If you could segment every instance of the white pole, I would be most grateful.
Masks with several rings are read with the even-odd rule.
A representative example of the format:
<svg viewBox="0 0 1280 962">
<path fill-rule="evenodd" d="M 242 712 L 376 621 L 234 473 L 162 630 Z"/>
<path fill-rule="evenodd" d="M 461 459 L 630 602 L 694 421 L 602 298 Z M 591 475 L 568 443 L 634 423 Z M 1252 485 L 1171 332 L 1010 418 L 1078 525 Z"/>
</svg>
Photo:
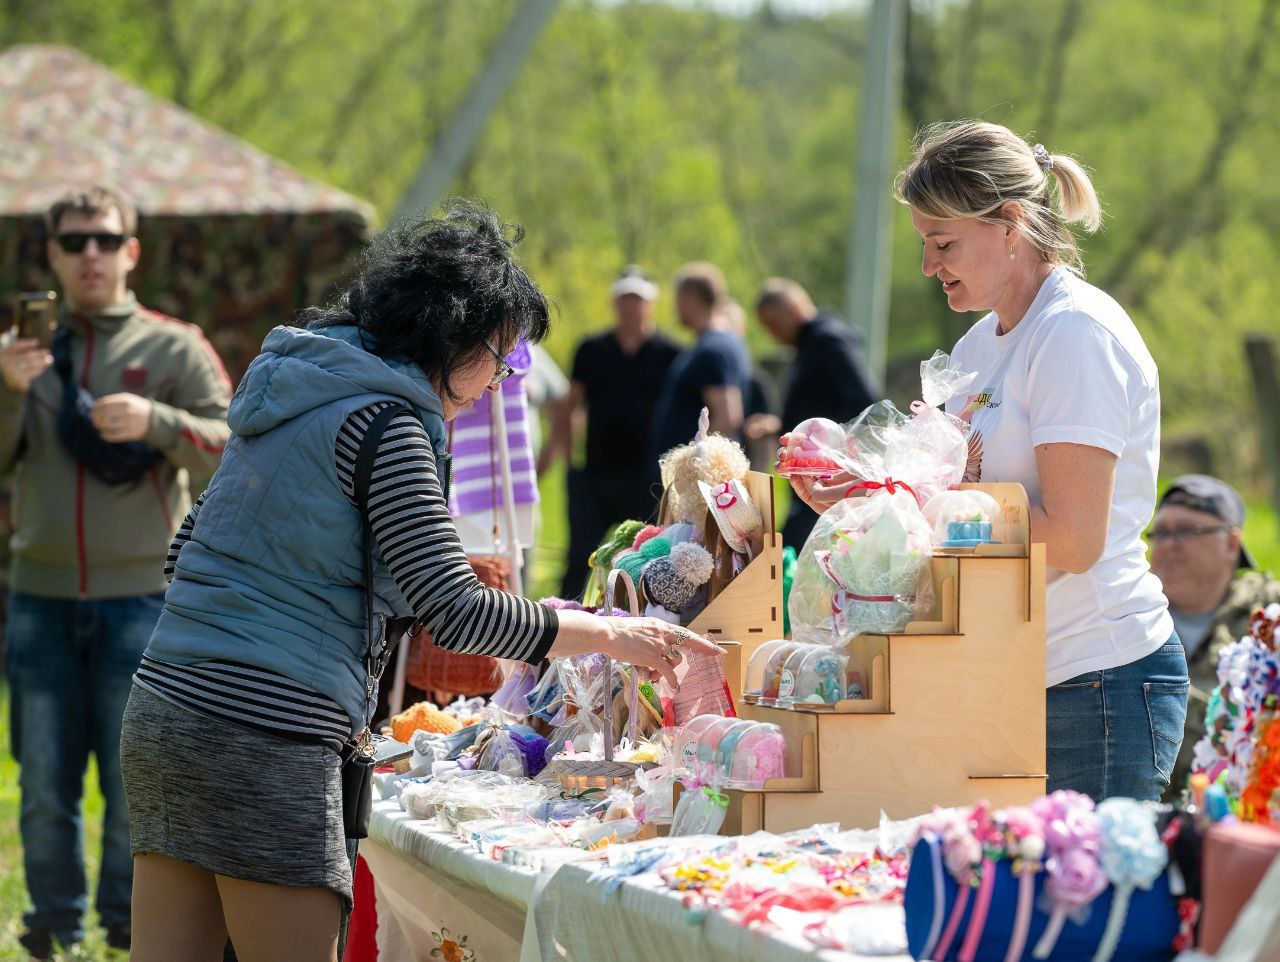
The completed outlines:
<svg viewBox="0 0 1280 962">
<path fill-rule="evenodd" d="M 519 538 L 517 514 L 514 499 L 514 487 L 505 417 L 505 399 L 501 386 L 496 390 L 490 392 L 490 416 L 495 429 L 498 445 L 498 456 L 502 483 L 501 488 L 505 506 L 501 515 L 506 524 L 505 547 L 509 556 L 511 568 L 510 588 L 516 595 L 524 595 L 521 570 L 522 554 Z"/>
</svg>

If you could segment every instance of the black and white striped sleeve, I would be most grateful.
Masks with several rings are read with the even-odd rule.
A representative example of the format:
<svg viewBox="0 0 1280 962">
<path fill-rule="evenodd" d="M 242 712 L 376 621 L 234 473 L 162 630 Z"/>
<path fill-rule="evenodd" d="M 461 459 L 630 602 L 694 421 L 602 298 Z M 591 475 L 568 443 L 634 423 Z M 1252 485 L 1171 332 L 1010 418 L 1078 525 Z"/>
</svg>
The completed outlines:
<svg viewBox="0 0 1280 962">
<path fill-rule="evenodd" d="M 191 539 L 198 513 L 205 500 L 205 493 L 201 493 L 175 534 L 168 551 L 164 568 L 165 577 L 168 582 L 172 582 L 176 570 L 176 566 L 180 552 L 183 546 Z"/>
<path fill-rule="evenodd" d="M 373 535 L 390 572 L 416 615 L 426 624 L 435 643 L 444 649 L 536 663 L 546 656 L 559 628 L 555 610 L 512 594 L 485 587 L 474 574 L 464 552 L 440 484 L 430 440 L 418 418 L 407 411 L 392 418 L 384 432 L 374 460 L 368 498 L 368 512 Z M 350 414 L 339 433 L 336 445 L 337 472 L 344 492 L 354 506 L 354 466 L 362 438 L 383 402 Z"/>
</svg>

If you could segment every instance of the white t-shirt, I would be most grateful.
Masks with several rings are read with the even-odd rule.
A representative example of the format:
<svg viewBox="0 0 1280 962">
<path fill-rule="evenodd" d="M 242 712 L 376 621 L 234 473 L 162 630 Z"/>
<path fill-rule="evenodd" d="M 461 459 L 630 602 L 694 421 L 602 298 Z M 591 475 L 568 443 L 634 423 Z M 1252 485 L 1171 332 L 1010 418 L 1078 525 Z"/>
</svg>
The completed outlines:
<svg viewBox="0 0 1280 962">
<path fill-rule="evenodd" d="M 1129 664 L 1157 650 L 1175 630 L 1159 580 L 1150 572 L 1141 535 L 1154 512 L 1160 439 L 1160 405 L 1157 367 L 1126 311 L 1107 295 L 1060 266 L 1046 279 L 1022 320 L 1007 335 L 998 334 L 998 316 L 989 313 L 961 338 L 951 356 L 961 370 L 978 372 L 973 394 L 950 399 L 946 410 L 972 423 L 971 458 L 965 481 L 1021 482 L 1033 507 L 1041 504 L 1041 489 L 1034 448 L 1040 444 L 1071 443 L 1106 449 L 1118 458 L 1107 540 L 1100 560 L 1088 571 L 1077 575 L 1050 567 L 1047 573 L 1047 685 L 1052 686 L 1081 674 Z"/>
</svg>

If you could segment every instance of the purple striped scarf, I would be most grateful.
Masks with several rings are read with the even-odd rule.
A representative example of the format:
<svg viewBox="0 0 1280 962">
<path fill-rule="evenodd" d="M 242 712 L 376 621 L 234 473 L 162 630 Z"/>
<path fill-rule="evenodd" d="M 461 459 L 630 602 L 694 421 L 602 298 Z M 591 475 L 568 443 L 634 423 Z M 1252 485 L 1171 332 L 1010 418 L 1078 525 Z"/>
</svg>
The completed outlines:
<svg viewBox="0 0 1280 962">
<path fill-rule="evenodd" d="M 451 452 L 453 456 L 451 511 L 456 516 L 490 512 L 504 504 L 496 432 L 490 429 L 490 398 L 486 397 L 471 408 L 460 412 L 453 422 Z M 516 372 L 501 385 L 502 411 L 506 424 L 516 506 L 536 504 L 539 499 L 527 419 L 530 415 L 524 381 L 531 364 L 531 352 L 523 338 L 505 359 Z"/>
</svg>

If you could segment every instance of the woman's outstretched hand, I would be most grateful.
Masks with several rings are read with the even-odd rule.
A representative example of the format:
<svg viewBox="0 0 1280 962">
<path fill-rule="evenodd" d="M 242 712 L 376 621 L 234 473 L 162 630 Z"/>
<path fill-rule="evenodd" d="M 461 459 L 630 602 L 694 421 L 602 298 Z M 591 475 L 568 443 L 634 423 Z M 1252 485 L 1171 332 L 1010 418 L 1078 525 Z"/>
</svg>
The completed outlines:
<svg viewBox="0 0 1280 962">
<path fill-rule="evenodd" d="M 602 650 L 618 661 L 651 669 L 662 675 L 674 689 L 676 685 L 675 667 L 688 654 L 722 657 L 725 653 L 718 645 L 686 629 L 655 618 L 607 618 L 614 636 L 609 645 Z"/>
</svg>

